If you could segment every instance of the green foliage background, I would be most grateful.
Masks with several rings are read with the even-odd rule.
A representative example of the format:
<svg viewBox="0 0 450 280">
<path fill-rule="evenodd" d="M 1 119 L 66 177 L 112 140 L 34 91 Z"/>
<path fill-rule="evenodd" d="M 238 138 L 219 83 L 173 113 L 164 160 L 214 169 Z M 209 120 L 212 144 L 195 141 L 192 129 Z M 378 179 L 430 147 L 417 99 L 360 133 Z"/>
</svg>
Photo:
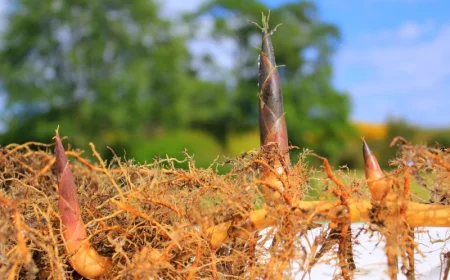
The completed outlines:
<svg viewBox="0 0 450 280">
<path fill-rule="evenodd" d="M 211 0 L 192 13 L 170 20 L 161 16 L 161 10 L 156 1 L 147 0 L 125 1 L 87 1 L 17 0 L 9 16 L 9 26 L 1 39 L 0 56 L 0 94 L 6 97 L 6 108 L 0 120 L 8 127 L 0 139 L 0 145 L 30 141 L 50 142 L 58 125 L 62 135 L 68 136 L 73 146 L 88 150 L 88 143 L 93 142 L 104 157 L 112 157 L 107 148 L 111 146 L 120 156 L 125 150 L 127 158 L 150 162 L 156 157 L 183 157 L 184 147 L 205 168 L 219 155 L 234 156 L 249 149 L 258 147 L 257 62 L 261 35 L 260 30 L 249 21 L 260 22 L 261 14 L 269 9 L 263 3 L 253 0 Z M 332 163 L 356 165 L 360 164 L 349 143 L 357 143 L 360 137 L 349 121 L 351 106 L 348 95 L 335 89 L 331 82 L 333 72 L 331 60 L 339 45 L 340 34 L 336 25 L 322 21 L 314 2 L 300 1 L 280 6 L 270 12 L 272 26 L 282 23 L 272 37 L 282 84 L 289 138 L 292 145 L 310 149 L 330 159 Z M 224 69 L 210 53 L 195 55 L 189 46 L 199 33 L 218 46 L 227 41 L 236 45 L 230 69 Z M 205 21 L 211 23 L 211 28 L 204 28 Z"/>
</svg>

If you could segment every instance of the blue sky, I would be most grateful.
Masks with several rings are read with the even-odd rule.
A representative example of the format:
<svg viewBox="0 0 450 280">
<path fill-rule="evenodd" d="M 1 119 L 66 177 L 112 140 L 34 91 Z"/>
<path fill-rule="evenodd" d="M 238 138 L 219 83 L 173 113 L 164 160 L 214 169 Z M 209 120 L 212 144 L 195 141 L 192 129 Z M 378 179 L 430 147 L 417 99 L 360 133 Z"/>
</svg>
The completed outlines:
<svg viewBox="0 0 450 280">
<path fill-rule="evenodd" d="M 350 94 L 353 110 L 351 115 L 353 120 L 376 123 L 383 123 L 389 118 L 401 118 L 419 126 L 446 128 L 450 126 L 450 0 L 316 0 L 321 19 L 335 24 L 341 29 L 342 43 L 333 60 L 334 75 L 333 82 L 336 87 Z M 232 42 L 223 42 L 219 43 L 206 39 L 202 40 L 201 36 L 190 46 L 192 51 L 214 53 L 213 57 L 220 57 L 223 64 L 232 68 Z M 192 10 L 205 0 L 161 0 L 168 15 L 173 17 L 177 12 Z M 288 2 L 299 2 L 294 0 L 263 0 L 271 9 Z M 205 21 L 203 26 L 207 26 L 209 22 Z M 230 56 L 224 55 L 228 52 Z"/>
<path fill-rule="evenodd" d="M 432 127 L 450 127 L 450 1 L 446 0 L 317 0 L 320 17 L 324 20 L 335 24 L 340 28 L 343 40 L 334 60 L 334 84 L 340 89 L 350 93 L 353 105 L 352 118 L 357 121 L 382 122 L 389 117 L 403 118 L 417 125 Z M 269 6 L 274 7 L 283 3 L 295 1 L 264 0 Z"/>
</svg>

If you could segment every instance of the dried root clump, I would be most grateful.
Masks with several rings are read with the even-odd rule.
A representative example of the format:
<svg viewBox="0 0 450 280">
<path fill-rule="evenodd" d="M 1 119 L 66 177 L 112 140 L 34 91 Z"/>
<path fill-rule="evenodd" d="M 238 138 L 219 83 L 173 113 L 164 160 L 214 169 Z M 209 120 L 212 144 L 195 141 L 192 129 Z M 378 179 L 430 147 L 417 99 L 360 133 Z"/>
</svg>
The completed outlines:
<svg viewBox="0 0 450 280">
<path fill-rule="evenodd" d="M 132 161 L 124 162 L 116 158 L 107 166 L 92 163 L 82 158 L 80 151 L 73 150 L 65 152 L 69 158 L 68 166 L 62 164 L 62 171 L 72 170 L 82 218 L 87 233 L 86 237 L 71 238 L 81 244 L 87 244 L 100 255 L 111 260 L 111 265 L 102 276 L 106 279 L 175 279 L 231 276 L 244 277 L 269 275 L 269 271 L 275 268 L 280 272 L 288 271 L 288 261 L 297 257 L 299 253 L 295 236 L 304 231 L 306 227 L 295 217 L 286 213 L 292 212 L 292 206 L 283 202 L 265 211 L 261 189 L 262 181 L 259 174 L 269 168 L 267 156 L 258 151 L 251 151 L 245 156 L 232 160 L 233 170 L 227 174 L 220 175 L 212 169 L 197 169 L 194 162 L 188 157 L 190 169 L 186 170 L 176 168 L 176 161 L 168 158 L 149 165 L 138 165 Z M 55 166 L 56 159 L 53 146 L 34 143 L 27 143 L 23 145 L 11 145 L 1 148 L 0 169 L 0 275 L 6 275 L 8 279 L 25 278 L 77 279 L 79 270 L 74 265 L 74 260 L 80 249 L 71 250 L 66 232 L 68 228 L 58 205 L 60 184 L 65 175 L 61 175 Z M 276 236 L 279 244 L 268 249 L 264 248 L 261 238 L 254 230 L 277 224 L 264 238 Z M 269 249 L 278 261 L 271 261 L 270 269 L 265 265 Z M 305 181 L 290 182 L 298 187 L 298 196 Z M 305 178 L 296 174 L 293 179 Z"/>
<path fill-rule="evenodd" d="M 369 224 L 363 231 L 378 231 L 385 237 L 387 260 L 391 278 L 399 272 L 414 273 L 414 240 L 413 235 L 414 227 L 427 225 L 450 226 L 449 195 L 450 158 L 447 151 L 406 144 L 402 144 L 400 157 L 395 161 L 398 168 L 383 178 L 397 197 L 396 201 L 374 199 L 360 189 L 367 188 L 365 180 L 357 179 L 342 171 L 333 171 L 324 157 L 323 194 L 324 200 L 304 201 L 314 174 L 302 160 L 278 176 L 283 188 L 264 180 L 268 172 L 279 174 L 268 162 L 282 161 L 283 154 L 275 149 L 264 149 L 252 151 L 229 161 L 233 168 L 229 173 L 220 175 L 212 168 L 198 170 L 189 156 L 189 170 L 177 169 L 175 160 L 165 159 L 149 165 L 141 165 L 116 158 L 105 167 L 102 160 L 98 165 L 83 159 L 79 150 L 66 151 L 74 178 L 87 238 L 78 241 L 110 261 L 110 265 L 101 276 L 106 279 L 189 279 L 233 277 L 244 279 L 272 279 L 280 277 L 292 278 L 298 273 L 306 273 L 327 254 L 336 259 L 339 274 L 346 279 L 352 278 L 355 268 L 352 238 L 357 234 L 363 234 L 360 229 L 352 228 L 351 222 L 363 221 Z M 76 253 L 67 249 L 67 239 L 58 205 L 58 179 L 52 145 L 28 143 L 22 145 L 10 145 L 0 149 L 0 274 L 9 279 L 49 278 L 54 279 L 77 279 L 81 276 L 73 268 L 73 258 Z M 415 179 L 432 194 L 430 204 L 411 202 L 410 183 Z M 265 203 L 262 186 L 279 195 L 280 199 Z M 321 233 L 313 240 L 308 239 L 308 230 L 323 226 Z M 321 220 L 331 221 L 326 227 L 316 223 Z M 399 270 L 398 259 L 402 265 Z"/>
<path fill-rule="evenodd" d="M 95 164 L 83 158 L 78 150 L 65 151 L 58 133 L 55 138 L 56 148 L 53 154 L 53 144 L 27 143 L 20 145 L 12 144 L 0 149 L 0 279 L 77 279 L 81 278 L 126 279 L 288 279 L 306 275 L 315 265 L 323 261 L 331 261 L 336 267 L 334 278 L 352 279 L 358 265 L 358 252 L 354 250 L 355 237 L 361 234 L 377 232 L 383 236 L 389 277 L 394 280 L 400 272 L 410 280 L 415 278 L 414 254 L 417 249 L 414 237 L 415 227 L 430 226 L 450 227 L 450 151 L 412 145 L 399 137 L 393 144 L 401 142 L 400 157 L 392 162 L 398 167 L 387 175 L 381 170 L 375 156 L 364 141 L 363 148 L 366 178 L 357 179 L 352 173 L 332 169 L 327 159 L 305 151 L 296 165 L 291 163 L 280 82 L 269 27 L 269 15 L 263 17 L 259 78 L 260 148 L 228 161 L 232 170 L 226 174 L 218 174 L 216 164 L 207 169 L 198 169 L 190 156 L 185 155 L 190 167 L 186 170 L 176 168 L 178 160 L 167 158 L 145 166 L 115 158 L 106 166 L 91 143 L 92 152 L 99 162 Z M 430 201 L 417 201 L 411 190 L 411 181 L 416 182 L 430 194 Z M 306 156 L 318 157 L 324 163 L 320 172 L 307 168 Z M 319 194 L 312 202 L 309 194 L 313 189 Z M 447 264 L 443 275 L 448 275 L 450 268 Z"/>
</svg>

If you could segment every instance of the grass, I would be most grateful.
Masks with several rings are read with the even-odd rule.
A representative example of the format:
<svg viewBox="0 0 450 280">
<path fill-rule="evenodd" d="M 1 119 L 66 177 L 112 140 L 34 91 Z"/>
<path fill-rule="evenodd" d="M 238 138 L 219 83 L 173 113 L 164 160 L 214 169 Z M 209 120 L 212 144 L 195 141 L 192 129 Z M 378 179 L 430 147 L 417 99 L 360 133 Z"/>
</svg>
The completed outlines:
<svg viewBox="0 0 450 280">
<path fill-rule="evenodd" d="M 327 195 L 326 190 L 327 186 L 330 186 L 325 173 L 318 171 L 313 178 L 310 179 L 311 188 L 307 194 L 304 200 L 317 200 L 324 197 Z M 429 201 L 430 195 L 428 191 L 420 186 L 415 180 L 411 180 L 411 186 L 412 199 L 416 202 L 420 202 Z M 364 170 L 359 169 L 353 170 L 346 171 L 343 180 L 346 185 L 352 181 L 352 179 L 355 181 L 361 182 L 360 187 L 364 188 L 368 188 L 366 183 L 364 179 L 365 177 Z M 333 200 L 333 197 L 327 197 L 326 200 Z M 402 182 L 399 183 L 402 184 Z"/>
</svg>

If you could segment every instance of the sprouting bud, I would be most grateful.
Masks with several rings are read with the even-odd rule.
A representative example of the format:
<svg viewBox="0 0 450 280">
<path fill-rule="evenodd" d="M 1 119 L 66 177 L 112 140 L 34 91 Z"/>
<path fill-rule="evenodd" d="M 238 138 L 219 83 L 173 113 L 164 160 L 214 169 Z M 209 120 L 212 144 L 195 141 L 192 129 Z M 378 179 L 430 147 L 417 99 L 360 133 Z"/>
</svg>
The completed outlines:
<svg viewBox="0 0 450 280">
<path fill-rule="evenodd" d="M 365 168 L 365 172 L 367 183 L 373 199 L 377 201 L 388 200 L 390 201 L 395 200 L 395 195 L 392 189 L 392 181 L 385 176 L 379 165 L 378 161 L 366 142 L 363 139 L 363 153 Z"/>
<path fill-rule="evenodd" d="M 111 260 L 98 254 L 96 250 L 92 248 L 88 240 L 86 240 L 87 236 L 85 226 L 82 220 L 73 174 L 68 162 L 64 149 L 57 131 L 55 139 L 56 172 L 58 177 L 59 193 L 59 199 L 58 206 L 61 217 L 63 238 L 64 238 L 66 252 L 69 256 L 69 262 L 75 271 L 84 277 L 89 278 L 96 278 L 104 275 L 111 265 Z"/>
</svg>

